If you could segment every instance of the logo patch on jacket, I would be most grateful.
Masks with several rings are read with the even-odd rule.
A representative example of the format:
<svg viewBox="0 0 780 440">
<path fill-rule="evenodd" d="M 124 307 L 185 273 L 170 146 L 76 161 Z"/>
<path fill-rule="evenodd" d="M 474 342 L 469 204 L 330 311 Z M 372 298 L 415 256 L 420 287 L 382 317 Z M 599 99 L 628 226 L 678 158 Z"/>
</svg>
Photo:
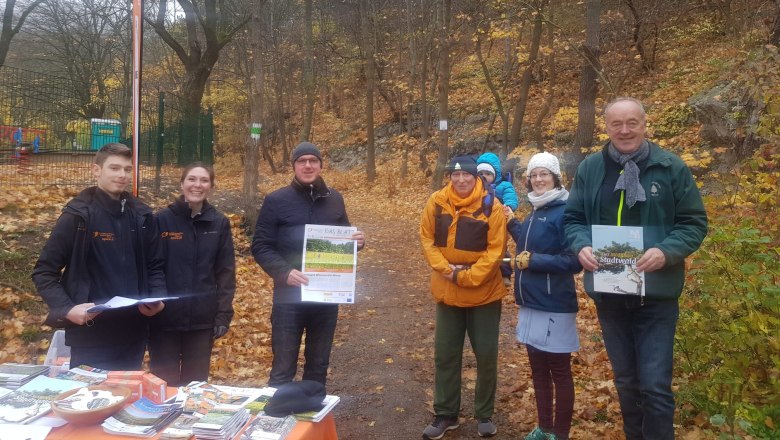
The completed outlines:
<svg viewBox="0 0 780 440">
<path fill-rule="evenodd" d="M 114 241 L 114 237 L 115 237 L 113 232 L 105 232 L 93 231 L 92 235 L 93 239 L 96 239 L 101 241 L 108 242 Z"/>
<path fill-rule="evenodd" d="M 660 185 L 657 181 L 652 181 L 650 185 L 649 194 L 649 195 L 653 197 L 657 197 L 660 196 Z"/>
<path fill-rule="evenodd" d="M 183 232 L 165 231 L 161 233 L 161 238 L 165 239 L 174 240 L 182 240 L 183 238 Z"/>
</svg>

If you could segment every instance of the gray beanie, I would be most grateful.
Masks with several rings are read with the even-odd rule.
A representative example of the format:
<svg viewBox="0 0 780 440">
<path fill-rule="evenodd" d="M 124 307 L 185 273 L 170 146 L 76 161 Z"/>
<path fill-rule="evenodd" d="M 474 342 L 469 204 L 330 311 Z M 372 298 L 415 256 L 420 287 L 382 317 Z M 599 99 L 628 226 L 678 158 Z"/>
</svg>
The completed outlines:
<svg viewBox="0 0 780 440">
<path fill-rule="evenodd" d="M 313 144 L 309 142 L 300 142 L 295 148 L 292 153 L 292 159 L 291 159 L 293 163 L 302 156 L 307 155 L 314 155 L 322 164 L 322 158 L 320 150 Z"/>
</svg>

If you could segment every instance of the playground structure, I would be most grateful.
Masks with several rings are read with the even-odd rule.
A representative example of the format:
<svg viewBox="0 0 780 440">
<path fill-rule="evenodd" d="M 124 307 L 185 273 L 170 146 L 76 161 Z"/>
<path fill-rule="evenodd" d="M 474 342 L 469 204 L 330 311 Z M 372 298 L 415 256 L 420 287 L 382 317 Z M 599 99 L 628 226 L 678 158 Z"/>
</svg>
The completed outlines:
<svg viewBox="0 0 780 440">
<path fill-rule="evenodd" d="M 119 142 L 132 146 L 129 122 L 130 103 L 125 90 L 115 90 L 108 93 L 101 108 L 96 110 L 93 102 L 82 102 L 67 79 L 0 65 L 0 184 L 64 185 L 85 186 L 94 182 L 89 170 L 96 150 L 106 143 Z M 163 169 L 184 165 L 195 160 L 213 164 L 213 117 L 211 111 L 201 112 L 196 121 L 186 121 L 179 97 L 170 93 L 144 91 L 140 116 L 139 167 L 138 184 L 147 190 L 158 191 L 165 176 Z"/>
</svg>

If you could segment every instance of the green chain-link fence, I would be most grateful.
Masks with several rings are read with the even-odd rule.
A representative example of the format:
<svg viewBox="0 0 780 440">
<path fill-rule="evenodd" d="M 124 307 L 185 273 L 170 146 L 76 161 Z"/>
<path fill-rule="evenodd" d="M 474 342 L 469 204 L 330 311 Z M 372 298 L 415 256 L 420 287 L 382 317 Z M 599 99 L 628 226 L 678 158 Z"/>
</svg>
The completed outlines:
<svg viewBox="0 0 780 440">
<path fill-rule="evenodd" d="M 130 128 L 130 97 L 125 89 L 109 91 L 98 97 L 75 90 L 67 79 L 5 66 L 0 68 L 0 183 L 44 185 L 49 184 L 86 186 L 94 183 L 88 169 L 96 150 L 107 142 L 122 142 L 131 147 Z M 211 112 L 200 113 L 197 117 L 186 118 L 180 98 L 171 93 L 143 91 L 139 153 L 140 166 L 139 185 L 147 189 L 158 190 L 166 171 L 196 160 L 213 164 L 213 118 Z"/>
</svg>

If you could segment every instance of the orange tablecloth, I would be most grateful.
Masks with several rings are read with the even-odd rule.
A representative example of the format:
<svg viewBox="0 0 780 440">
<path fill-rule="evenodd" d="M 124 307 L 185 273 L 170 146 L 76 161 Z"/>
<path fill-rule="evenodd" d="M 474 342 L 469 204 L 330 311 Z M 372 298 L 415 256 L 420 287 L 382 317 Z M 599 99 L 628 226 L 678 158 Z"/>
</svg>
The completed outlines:
<svg viewBox="0 0 780 440">
<path fill-rule="evenodd" d="M 51 440 L 112 440 L 123 439 L 127 440 L 135 438 L 137 439 L 145 437 L 122 436 L 105 433 L 100 425 L 83 427 L 77 427 L 67 424 L 61 427 L 52 429 L 46 439 Z M 293 430 L 287 437 L 288 440 L 338 440 L 335 422 L 332 414 L 328 414 L 322 421 L 317 423 L 307 422 L 298 422 Z M 169 397 L 176 394 L 177 388 L 168 386 L 167 393 Z M 152 439 L 158 439 L 159 435 L 151 438 Z"/>
<path fill-rule="evenodd" d="M 115 440 L 122 439 L 126 440 L 141 437 L 121 436 L 105 433 L 100 425 L 84 427 L 75 427 L 69 424 L 58 428 L 54 428 L 46 438 L 48 440 Z M 328 414 L 320 423 L 304 422 L 298 422 L 293 430 L 287 438 L 289 440 L 338 440 L 335 422 L 332 414 Z M 159 435 L 151 438 L 158 439 Z"/>
</svg>

